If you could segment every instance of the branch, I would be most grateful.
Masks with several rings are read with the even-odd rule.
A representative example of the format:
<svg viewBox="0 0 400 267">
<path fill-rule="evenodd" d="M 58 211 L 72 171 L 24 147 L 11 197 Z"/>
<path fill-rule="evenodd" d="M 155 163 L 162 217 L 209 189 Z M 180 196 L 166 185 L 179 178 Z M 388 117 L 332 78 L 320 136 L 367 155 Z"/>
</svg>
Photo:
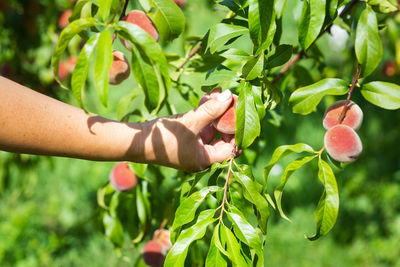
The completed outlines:
<svg viewBox="0 0 400 267">
<path fill-rule="evenodd" d="M 229 182 L 230 175 L 232 171 L 232 163 L 234 158 L 233 156 L 230 158 L 228 172 L 226 180 L 224 187 L 224 194 L 221 207 L 221 211 L 220 214 L 219 219 L 222 220 L 223 213 L 225 209 L 225 205 L 227 197 L 228 184 Z"/>
<path fill-rule="evenodd" d="M 343 122 L 344 118 L 346 113 L 349 108 L 349 104 L 353 90 L 358 80 L 360 72 L 360 66 L 358 63 L 356 70 L 355 74 L 354 74 L 351 86 L 348 93 L 346 101 L 344 105 L 344 107 L 338 119 L 338 122 L 339 124 Z"/>
<path fill-rule="evenodd" d="M 201 48 L 201 44 L 200 44 L 195 47 L 193 49 L 185 59 L 185 60 L 181 65 L 179 68 L 180 69 L 182 69 L 187 63 Z"/>
<path fill-rule="evenodd" d="M 295 55 L 280 71 L 274 78 L 272 82 L 272 84 L 276 83 L 297 61 L 305 56 L 305 50 L 302 50 L 302 51 Z M 343 18 L 352 8 L 359 0 L 352 0 L 344 9 L 339 16 L 339 17 Z M 333 24 L 333 20 L 323 31 L 321 31 L 317 38 L 316 38 L 310 46 L 310 47 L 314 45 L 317 40 L 326 32 L 329 31 Z"/>
</svg>

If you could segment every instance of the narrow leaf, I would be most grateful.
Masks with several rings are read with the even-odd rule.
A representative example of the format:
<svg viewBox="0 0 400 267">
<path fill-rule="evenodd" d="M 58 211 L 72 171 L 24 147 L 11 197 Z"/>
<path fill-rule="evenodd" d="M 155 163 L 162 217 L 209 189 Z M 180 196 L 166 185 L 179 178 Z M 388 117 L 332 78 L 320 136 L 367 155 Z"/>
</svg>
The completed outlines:
<svg viewBox="0 0 400 267">
<path fill-rule="evenodd" d="M 214 240 L 218 239 L 219 241 L 219 223 L 214 229 L 214 231 L 209 248 L 209 250 L 206 259 L 205 266 L 208 267 L 223 267 L 227 266 L 227 259 L 216 246 L 216 241 Z"/>
<path fill-rule="evenodd" d="M 214 53 L 220 48 L 227 42 L 233 38 L 240 36 L 244 34 L 248 33 L 248 29 L 244 27 L 240 26 L 227 24 L 223 23 L 219 23 L 210 28 L 210 30 L 208 38 L 207 49 L 210 49 L 210 53 Z"/>
<path fill-rule="evenodd" d="M 235 266 L 249 266 L 241 252 L 241 249 L 239 244 L 236 238 L 230 229 L 226 227 L 226 226 L 222 224 L 221 227 L 221 231 L 224 236 L 225 240 L 226 238 L 227 250 L 228 252 L 231 257 L 232 265 Z"/>
<path fill-rule="evenodd" d="M 109 79 L 108 73 L 113 59 L 112 52 L 112 44 L 111 35 L 108 30 L 105 30 L 100 33 L 97 44 L 95 57 L 94 70 L 94 80 L 97 91 L 100 99 L 103 105 L 107 107 L 108 91 L 108 77 Z"/>
<path fill-rule="evenodd" d="M 169 41 L 176 38 L 183 32 L 185 25 L 185 18 L 183 13 L 181 9 L 171 0 L 152 0 L 157 9 L 155 13 L 152 17 L 157 29 L 160 34 L 161 39 L 165 41 Z"/>
<path fill-rule="evenodd" d="M 264 67 L 264 54 L 259 54 L 261 55 L 252 58 L 245 63 L 242 69 L 242 73 L 244 78 L 247 80 L 251 80 L 255 79 L 259 76 L 260 76 L 262 71 Z"/>
<path fill-rule="evenodd" d="M 304 49 L 308 49 L 310 46 L 316 39 L 320 33 L 324 22 L 325 16 L 325 9 L 326 1 L 316 0 L 304 0 L 303 5 L 302 14 L 298 29 L 299 29 L 299 41 L 301 45 Z"/>
<path fill-rule="evenodd" d="M 280 66 L 284 64 L 289 61 L 291 57 L 293 52 L 293 48 L 291 45 L 283 44 L 281 45 L 280 45 L 269 55 L 267 59 L 266 68 L 272 68 Z"/>
<path fill-rule="evenodd" d="M 371 82 L 363 85 L 361 92 L 364 98 L 373 104 L 385 109 L 394 110 L 400 108 L 400 86 L 396 84 L 387 82 L 375 81 L 376 82 Z"/>
<path fill-rule="evenodd" d="M 115 246 L 119 247 L 122 247 L 124 243 L 123 228 L 121 223 L 118 218 L 111 217 L 108 213 L 104 213 L 103 218 L 103 222 L 105 230 L 105 235 L 109 241 L 110 240 Z"/>
<path fill-rule="evenodd" d="M 111 7 L 113 0 L 97 0 L 98 4 L 98 14 L 102 20 L 102 21 L 107 22 L 108 16 L 109 16 Z"/>
</svg>

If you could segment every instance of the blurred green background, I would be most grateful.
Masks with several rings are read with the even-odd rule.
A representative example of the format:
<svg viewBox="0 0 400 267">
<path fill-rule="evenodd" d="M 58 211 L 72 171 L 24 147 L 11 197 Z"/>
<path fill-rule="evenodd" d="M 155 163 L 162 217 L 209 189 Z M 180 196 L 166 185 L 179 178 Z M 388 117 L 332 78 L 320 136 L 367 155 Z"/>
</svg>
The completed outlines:
<svg viewBox="0 0 400 267">
<path fill-rule="evenodd" d="M 311 242 L 304 238 L 304 234 L 312 234 L 315 227 L 313 211 L 323 189 L 318 180 L 315 166 L 306 166 L 295 173 L 287 185 L 283 199 L 283 206 L 293 223 L 282 220 L 276 213 L 271 216 L 265 253 L 267 266 L 400 266 L 400 112 L 380 109 L 365 101 L 357 90 L 353 98 L 364 110 L 364 123 L 359 131 L 364 147 L 364 152 L 355 163 L 347 166 L 343 170 L 335 169 L 340 195 L 340 208 L 338 221 L 329 235 L 317 241 Z M 96 190 L 108 180 L 108 175 L 114 163 L 94 162 L 72 159 L 22 155 L 0 152 L 0 266 L 132 266 L 127 259 L 138 257 L 140 252 L 129 246 L 123 250 L 125 258 L 119 256 L 96 226 Z M 50 59 L 61 30 L 57 23 L 63 11 L 73 7 L 68 0 L 0 0 L 0 74 L 34 89 L 68 103 L 75 104 L 70 92 L 63 90 L 54 82 L 50 66 Z M 287 99 L 278 111 L 285 119 L 278 122 L 279 127 L 266 120 L 263 126 L 263 135 L 246 154 L 249 161 L 254 156 L 255 175 L 260 178 L 263 166 L 268 162 L 274 149 L 279 145 L 305 142 L 317 149 L 321 148 L 324 132 L 321 121 L 325 107 L 336 100 L 328 96 L 313 114 L 307 116 L 293 115 L 287 105 Z M 339 77 L 350 80 L 354 69 L 353 39 L 337 28 L 332 36 L 326 35 L 317 42 L 324 60 L 317 64 L 311 59 L 303 59 L 288 75 L 286 86 L 289 91 L 324 77 Z M 209 27 L 225 16 L 223 9 L 206 0 L 187 0 L 188 4 L 184 10 L 187 21 L 186 35 L 203 36 Z M 117 119 L 117 108 L 120 98 L 136 87 L 133 77 L 118 86 L 110 86 L 109 108 L 101 107 L 92 87 L 88 87 L 85 100 L 89 110 L 112 119 Z M 395 59 L 394 48 L 385 28 L 381 31 L 385 52 L 382 62 L 371 79 L 400 83 L 399 72 L 391 76 L 384 73 L 385 63 Z M 298 14 L 297 1 L 289 0 L 284 19 L 283 43 L 297 45 L 296 18 Z M 184 42 L 181 37 L 165 47 L 166 51 L 184 55 Z M 285 165 L 285 161 L 273 169 L 270 189 L 277 183 Z M 179 113 L 191 108 L 176 93 L 172 92 Z M 199 91 L 204 74 L 184 78 Z M 79 44 L 77 40 L 71 44 L 68 50 L 69 55 L 77 55 Z M 129 8 L 135 8 L 138 4 L 134 0 Z M 115 48 L 121 48 L 120 42 L 115 42 Z"/>
</svg>

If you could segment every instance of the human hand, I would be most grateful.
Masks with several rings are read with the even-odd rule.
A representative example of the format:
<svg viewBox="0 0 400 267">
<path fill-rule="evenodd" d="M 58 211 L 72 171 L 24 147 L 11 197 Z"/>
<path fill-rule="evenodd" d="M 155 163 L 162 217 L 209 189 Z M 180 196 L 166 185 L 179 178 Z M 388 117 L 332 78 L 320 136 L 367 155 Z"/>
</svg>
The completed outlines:
<svg viewBox="0 0 400 267">
<path fill-rule="evenodd" d="M 145 158 L 140 161 L 158 164 L 188 171 L 198 171 L 206 168 L 215 162 L 221 162 L 228 158 L 234 150 L 234 141 L 231 135 L 210 143 L 218 133 L 210 124 L 227 110 L 232 101 L 232 93 L 228 90 L 222 92 L 216 90 L 211 93 L 204 96 L 198 108 L 183 114 L 160 118 L 143 124 L 142 139 L 144 145 L 143 150 Z"/>
</svg>

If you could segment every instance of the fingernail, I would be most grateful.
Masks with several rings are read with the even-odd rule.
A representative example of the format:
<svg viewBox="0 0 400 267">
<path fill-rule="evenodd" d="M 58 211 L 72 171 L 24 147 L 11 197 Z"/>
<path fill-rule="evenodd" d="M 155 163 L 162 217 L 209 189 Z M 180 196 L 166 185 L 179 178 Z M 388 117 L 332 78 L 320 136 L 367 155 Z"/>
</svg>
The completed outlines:
<svg viewBox="0 0 400 267">
<path fill-rule="evenodd" d="M 228 100 L 231 94 L 230 90 L 225 90 L 225 91 L 218 95 L 217 100 L 220 102 L 224 102 Z"/>
</svg>

